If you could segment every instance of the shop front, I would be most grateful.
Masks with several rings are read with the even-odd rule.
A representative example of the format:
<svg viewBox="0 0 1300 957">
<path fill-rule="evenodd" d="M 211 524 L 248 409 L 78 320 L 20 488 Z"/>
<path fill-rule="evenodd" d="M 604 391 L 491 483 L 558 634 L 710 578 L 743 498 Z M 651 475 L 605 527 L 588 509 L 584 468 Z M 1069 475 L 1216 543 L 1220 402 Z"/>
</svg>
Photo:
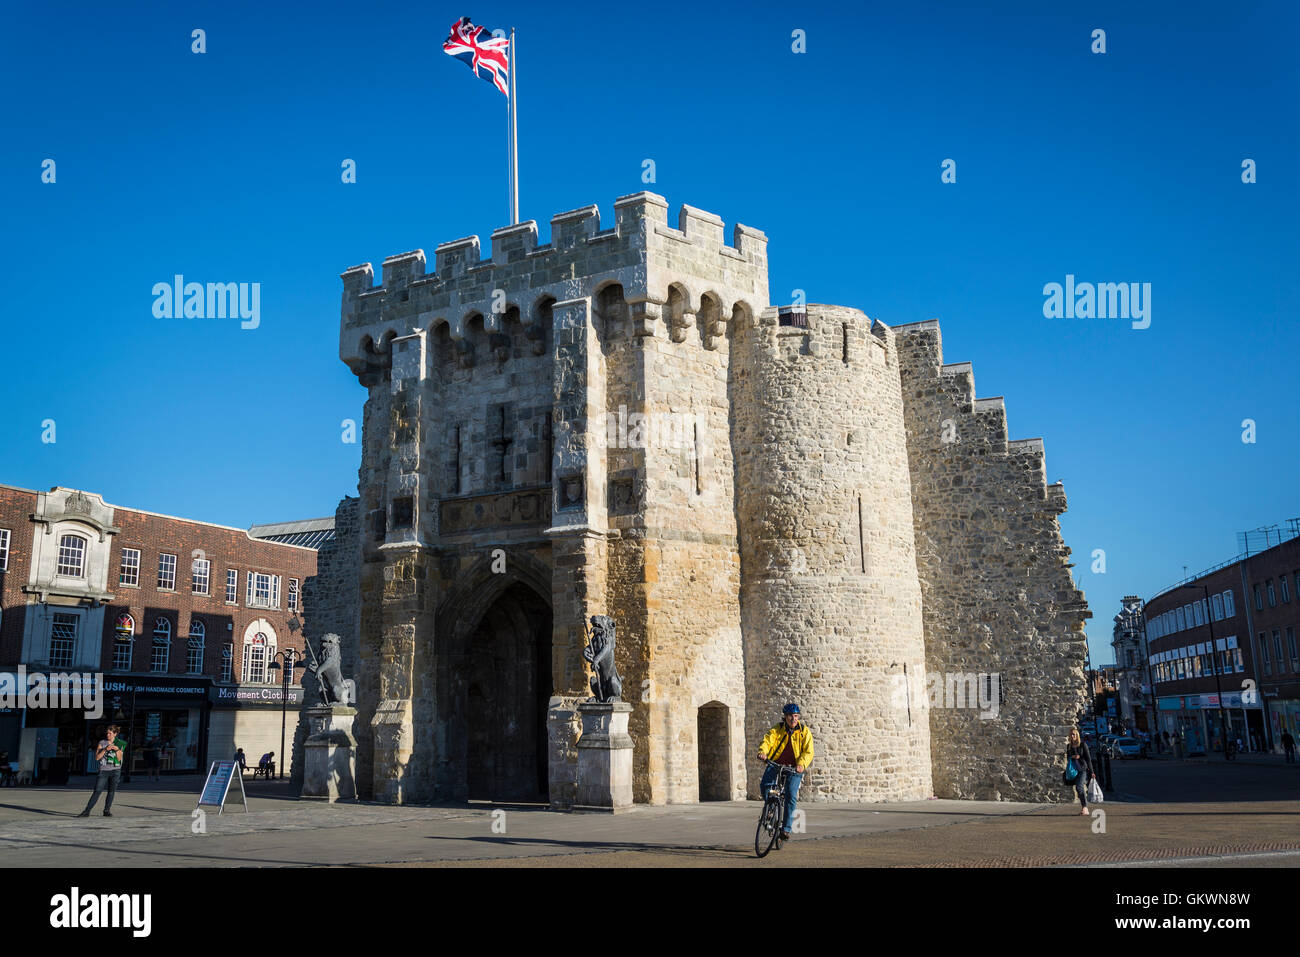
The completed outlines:
<svg viewBox="0 0 1300 957">
<path fill-rule="evenodd" d="M 1261 704 L 1244 701 L 1242 692 L 1227 692 L 1222 695 L 1222 715 L 1219 694 L 1213 693 L 1163 697 L 1157 700 L 1160 713 L 1160 729 L 1179 739 L 1185 756 L 1223 751 L 1222 733 L 1224 724 L 1231 740 L 1240 742 L 1241 749 L 1248 751 L 1263 749 L 1263 713 Z"/>
<path fill-rule="evenodd" d="M 1285 699 L 1270 696 L 1268 703 L 1273 749 L 1281 754 L 1283 747 L 1281 741 L 1282 733 L 1289 733 L 1300 748 L 1300 700 Z"/>
<path fill-rule="evenodd" d="M 301 685 L 252 684 L 248 685 L 216 685 L 211 692 L 213 708 L 208 750 L 214 760 L 229 759 L 241 748 L 249 765 L 255 765 L 262 755 L 273 752 L 277 770 L 283 763 L 286 751 L 291 758 L 303 697 Z"/>
<path fill-rule="evenodd" d="M 207 732 L 211 707 L 209 700 L 211 681 L 205 678 L 186 678 L 161 674 L 156 676 L 110 675 L 105 677 L 105 719 L 92 725 L 105 724 L 110 720 L 120 725 L 128 742 L 127 765 L 131 774 L 144 773 L 146 769 L 146 751 L 157 751 L 160 773 L 196 773 L 207 768 Z M 87 755 L 85 771 L 94 771 L 93 751 Z"/>
</svg>

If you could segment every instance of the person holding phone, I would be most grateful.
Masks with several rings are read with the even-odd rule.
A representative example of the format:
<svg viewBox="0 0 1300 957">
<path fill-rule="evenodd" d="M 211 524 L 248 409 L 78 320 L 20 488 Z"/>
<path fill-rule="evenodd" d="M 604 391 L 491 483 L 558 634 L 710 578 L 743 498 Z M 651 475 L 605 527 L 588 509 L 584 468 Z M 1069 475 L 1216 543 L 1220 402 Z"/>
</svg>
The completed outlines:
<svg viewBox="0 0 1300 957">
<path fill-rule="evenodd" d="M 119 736 L 120 727 L 116 725 L 108 725 L 103 738 L 96 747 L 95 757 L 99 765 L 99 771 L 94 790 L 85 808 L 77 817 L 89 817 L 91 811 L 98 801 L 100 794 L 107 790 L 107 795 L 103 815 L 112 816 L 111 807 L 120 780 L 126 741 Z"/>
</svg>

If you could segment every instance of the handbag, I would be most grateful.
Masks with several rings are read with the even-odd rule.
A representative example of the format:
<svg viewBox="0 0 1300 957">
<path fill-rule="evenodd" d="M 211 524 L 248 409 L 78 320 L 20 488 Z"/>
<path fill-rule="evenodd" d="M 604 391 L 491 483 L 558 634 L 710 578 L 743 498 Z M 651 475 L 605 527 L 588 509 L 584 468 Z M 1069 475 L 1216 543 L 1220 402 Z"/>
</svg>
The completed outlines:
<svg viewBox="0 0 1300 957">
<path fill-rule="evenodd" d="M 1078 777 L 1079 773 L 1077 766 L 1072 758 L 1068 758 L 1066 767 L 1063 773 L 1062 778 L 1063 784 L 1068 786 L 1073 785 Z"/>
</svg>

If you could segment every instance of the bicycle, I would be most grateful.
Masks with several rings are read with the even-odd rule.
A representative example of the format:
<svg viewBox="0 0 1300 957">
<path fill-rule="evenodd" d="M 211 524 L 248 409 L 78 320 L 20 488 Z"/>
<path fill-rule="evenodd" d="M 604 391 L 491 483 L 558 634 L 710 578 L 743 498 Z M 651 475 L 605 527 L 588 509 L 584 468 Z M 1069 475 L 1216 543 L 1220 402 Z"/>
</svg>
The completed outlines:
<svg viewBox="0 0 1300 957">
<path fill-rule="evenodd" d="M 779 768 L 776 780 L 770 788 L 764 802 L 756 830 L 755 839 L 756 855 L 760 858 L 765 857 L 773 847 L 778 847 L 782 836 L 788 798 L 787 781 L 788 776 L 795 773 L 794 768 L 786 765 L 780 765 L 770 759 L 765 759 L 765 765 Z"/>
</svg>

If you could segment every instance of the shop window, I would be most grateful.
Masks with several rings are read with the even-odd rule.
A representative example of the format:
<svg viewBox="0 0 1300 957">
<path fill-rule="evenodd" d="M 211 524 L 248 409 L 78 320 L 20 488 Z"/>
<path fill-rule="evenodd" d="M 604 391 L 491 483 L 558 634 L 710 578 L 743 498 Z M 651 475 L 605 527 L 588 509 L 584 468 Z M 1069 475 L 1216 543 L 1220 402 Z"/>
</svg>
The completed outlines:
<svg viewBox="0 0 1300 957">
<path fill-rule="evenodd" d="M 76 535 L 63 535 L 60 540 L 58 554 L 57 575 L 80 578 L 84 577 L 84 562 L 86 546 L 86 539 Z"/>
<path fill-rule="evenodd" d="M 150 671 L 155 672 L 167 672 L 169 665 L 170 644 L 172 628 L 169 619 L 162 617 L 156 619 L 151 649 L 151 656 Z"/>
<path fill-rule="evenodd" d="M 202 674 L 203 670 L 204 645 L 206 627 L 201 619 L 192 619 L 187 644 L 187 674 Z"/>
</svg>

